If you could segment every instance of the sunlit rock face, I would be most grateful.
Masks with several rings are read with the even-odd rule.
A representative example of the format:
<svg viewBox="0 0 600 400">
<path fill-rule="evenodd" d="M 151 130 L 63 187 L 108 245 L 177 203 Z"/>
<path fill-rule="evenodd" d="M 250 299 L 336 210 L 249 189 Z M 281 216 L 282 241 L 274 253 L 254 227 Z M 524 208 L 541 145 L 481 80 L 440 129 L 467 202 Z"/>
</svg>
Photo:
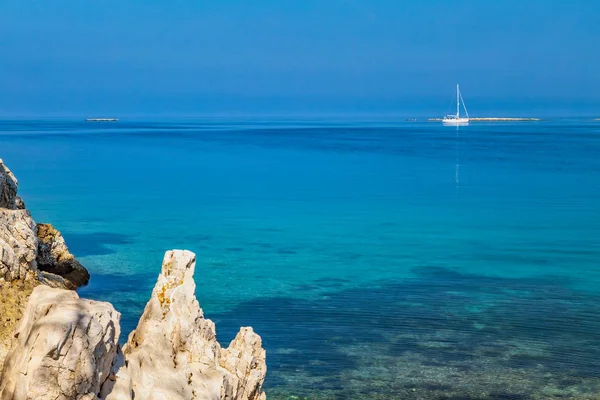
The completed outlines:
<svg viewBox="0 0 600 400">
<path fill-rule="evenodd" d="M 59 231 L 49 224 L 36 224 L 21 198 L 17 194 L 18 182 L 15 176 L 4 164 L 0 158 L 0 280 L 11 282 L 16 280 L 31 279 L 37 280 L 55 287 L 63 287 L 73 289 L 88 283 L 89 279 L 89 273 L 76 259 L 69 251 L 64 239 Z M 45 273 L 38 273 L 41 269 Z"/>
<path fill-rule="evenodd" d="M 100 392 L 103 384 L 108 378 L 118 350 L 119 326 L 120 315 L 109 303 L 80 299 L 76 292 L 40 285 L 33 290 L 20 324 L 14 335 L 14 340 L 0 376 L 0 400 L 14 399 L 65 400 L 87 398 L 94 399 Z"/>
<path fill-rule="evenodd" d="M 161 273 L 136 329 L 131 334 L 123 349 L 118 348 L 120 314 L 109 303 L 80 299 L 74 291 L 39 285 L 33 289 L 20 323 L 12 336 L 12 343 L 0 375 L 0 400 L 38 399 L 42 400 L 93 399 L 123 400 L 144 399 L 194 399 L 257 400 L 266 398 L 262 388 L 266 372 L 265 352 L 260 337 L 249 327 L 242 328 L 228 348 L 223 349 L 217 341 L 214 323 L 205 318 L 196 298 L 194 281 L 195 255 L 187 251 L 174 250 L 166 252 Z"/>
<path fill-rule="evenodd" d="M 18 182 L 13 174 L 0 159 L 0 369 L 8 351 L 13 332 L 22 316 L 29 297 L 35 286 L 44 285 L 56 288 L 73 289 L 86 284 L 89 280 L 89 273 L 69 251 L 60 232 L 49 224 L 36 224 L 22 199 L 17 194 Z"/>
<path fill-rule="evenodd" d="M 158 280 L 136 329 L 131 334 L 123 350 L 126 366 L 121 367 L 116 374 L 115 385 L 107 400 L 126 400 L 135 398 L 154 399 L 225 399 L 252 400 L 265 398 L 262 386 L 266 373 L 265 351 L 262 347 L 261 338 L 250 328 L 242 328 L 228 349 L 222 349 L 216 339 L 214 322 L 205 319 L 195 295 L 195 284 L 193 277 L 195 266 L 195 256 L 192 252 L 175 250 L 166 253 Z"/>
<path fill-rule="evenodd" d="M 10 282 L 15 280 L 28 278 L 35 279 L 37 271 L 37 265 L 36 261 L 38 244 L 35 232 L 36 227 L 34 222 L 27 210 L 21 210 L 0 208 L 0 279 Z"/>
<path fill-rule="evenodd" d="M 36 224 L 17 193 L 17 180 L 0 159 L 0 400 L 134 399 L 208 399 L 247 400 L 266 399 L 262 387 L 266 372 L 265 351 L 262 347 L 261 339 L 250 327 L 242 328 L 229 347 L 223 350 L 216 339 L 214 323 L 205 318 L 196 298 L 194 281 L 195 255 L 189 251 L 173 250 L 166 253 L 158 280 L 137 327 L 122 350 L 118 344 L 120 332 L 120 315 L 111 304 L 82 299 L 72 290 L 88 283 L 90 275 L 69 251 L 62 235 L 51 224 Z"/>
</svg>

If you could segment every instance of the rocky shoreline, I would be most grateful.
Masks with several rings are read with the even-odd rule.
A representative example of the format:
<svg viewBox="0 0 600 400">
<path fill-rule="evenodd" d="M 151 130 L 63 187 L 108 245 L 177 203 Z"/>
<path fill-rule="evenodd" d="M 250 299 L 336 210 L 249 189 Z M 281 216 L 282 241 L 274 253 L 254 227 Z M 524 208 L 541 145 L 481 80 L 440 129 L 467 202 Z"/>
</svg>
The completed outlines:
<svg viewBox="0 0 600 400">
<path fill-rule="evenodd" d="M 18 181 L 0 159 L 0 400 L 38 399 L 42 400 L 93 399 L 120 400 L 139 399 L 205 399 L 254 400 L 267 398 L 262 388 L 266 372 L 266 356 L 260 337 L 249 327 L 242 328 L 228 348 L 224 348 L 217 342 L 214 323 L 205 317 L 195 296 L 194 272 L 196 259 L 193 253 L 183 250 L 167 251 L 154 289 L 136 329 L 131 333 L 124 347 L 119 346 L 120 328 L 120 314 L 110 303 L 81 299 L 74 290 L 90 281 L 89 273 L 69 251 L 61 233 L 49 224 L 36 224 L 17 193 Z"/>
</svg>

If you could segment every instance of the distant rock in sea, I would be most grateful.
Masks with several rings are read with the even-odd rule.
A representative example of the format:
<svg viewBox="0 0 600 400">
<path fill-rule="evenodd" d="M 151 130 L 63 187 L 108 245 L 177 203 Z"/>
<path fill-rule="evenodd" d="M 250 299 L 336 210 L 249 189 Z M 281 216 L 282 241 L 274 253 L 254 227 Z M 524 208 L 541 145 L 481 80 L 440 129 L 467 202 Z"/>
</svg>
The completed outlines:
<svg viewBox="0 0 600 400">
<path fill-rule="evenodd" d="M 266 396 L 262 389 L 266 373 L 266 356 L 260 337 L 250 327 L 242 328 L 228 348 L 223 349 L 217 341 L 214 323 L 206 319 L 195 296 L 195 255 L 189 251 L 175 250 L 166 252 L 161 271 L 151 297 L 137 326 L 122 350 L 118 343 L 120 332 L 120 315 L 109 303 L 80 299 L 74 289 L 89 282 L 89 273 L 69 251 L 61 234 L 51 224 L 36 224 L 17 193 L 17 180 L 0 159 L 0 400 L 66 400 L 193 399 L 264 400 Z"/>
</svg>

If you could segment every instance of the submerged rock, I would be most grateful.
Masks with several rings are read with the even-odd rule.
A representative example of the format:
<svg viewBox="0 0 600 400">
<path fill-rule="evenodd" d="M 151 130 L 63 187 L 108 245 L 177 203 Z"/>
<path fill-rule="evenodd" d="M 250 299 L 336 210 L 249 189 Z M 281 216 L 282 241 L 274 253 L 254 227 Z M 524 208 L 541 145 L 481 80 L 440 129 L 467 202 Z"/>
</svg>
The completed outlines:
<svg viewBox="0 0 600 400">
<path fill-rule="evenodd" d="M 262 387 L 266 372 L 265 351 L 262 347 L 260 337 L 250 328 L 243 328 L 228 349 L 223 350 L 217 341 L 214 323 L 205 318 L 196 298 L 193 276 L 195 267 L 195 256 L 192 252 L 175 250 L 166 253 L 160 275 L 137 327 L 131 334 L 123 350 L 126 364 L 117 371 L 113 391 L 107 395 L 106 400 L 155 399 L 207 399 L 252 400 L 265 398 Z"/>
<path fill-rule="evenodd" d="M 37 265 L 39 269 L 62 277 L 75 287 L 86 285 L 89 281 L 89 273 L 75 258 L 69 251 L 60 232 L 54 228 L 51 224 L 37 224 L 36 234 L 38 241 Z"/>
<path fill-rule="evenodd" d="M 34 289 L 21 322 L 16 332 L 12 348 L 5 361 L 4 367 L 0 375 L 0 399 L 5 400 L 33 399 L 46 400 L 95 399 L 111 371 L 111 366 L 116 356 L 120 331 L 119 323 L 120 315 L 109 303 L 80 299 L 74 291 L 52 288 L 41 285 Z"/>
</svg>

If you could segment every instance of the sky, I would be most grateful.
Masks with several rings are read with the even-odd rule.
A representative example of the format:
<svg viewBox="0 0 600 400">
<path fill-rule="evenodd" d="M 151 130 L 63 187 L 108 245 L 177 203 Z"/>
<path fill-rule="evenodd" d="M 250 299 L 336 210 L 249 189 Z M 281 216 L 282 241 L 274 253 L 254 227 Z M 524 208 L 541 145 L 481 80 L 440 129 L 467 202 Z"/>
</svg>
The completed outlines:
<svg viewBox="0 0 600 400">
<path fill-rule="evenodd" d="M 594 0 L 233 0 L 210 1 L 196 0 L 64 0 L 58 1 L 0 0 L 0 116 L 86 115 L 158 115 L 306 113 L 382 113 L 439 109 L 444 114 L 458 82 L 471 112 L 506 107 L 600 113 L 600 1 Z"/>
</svg>

